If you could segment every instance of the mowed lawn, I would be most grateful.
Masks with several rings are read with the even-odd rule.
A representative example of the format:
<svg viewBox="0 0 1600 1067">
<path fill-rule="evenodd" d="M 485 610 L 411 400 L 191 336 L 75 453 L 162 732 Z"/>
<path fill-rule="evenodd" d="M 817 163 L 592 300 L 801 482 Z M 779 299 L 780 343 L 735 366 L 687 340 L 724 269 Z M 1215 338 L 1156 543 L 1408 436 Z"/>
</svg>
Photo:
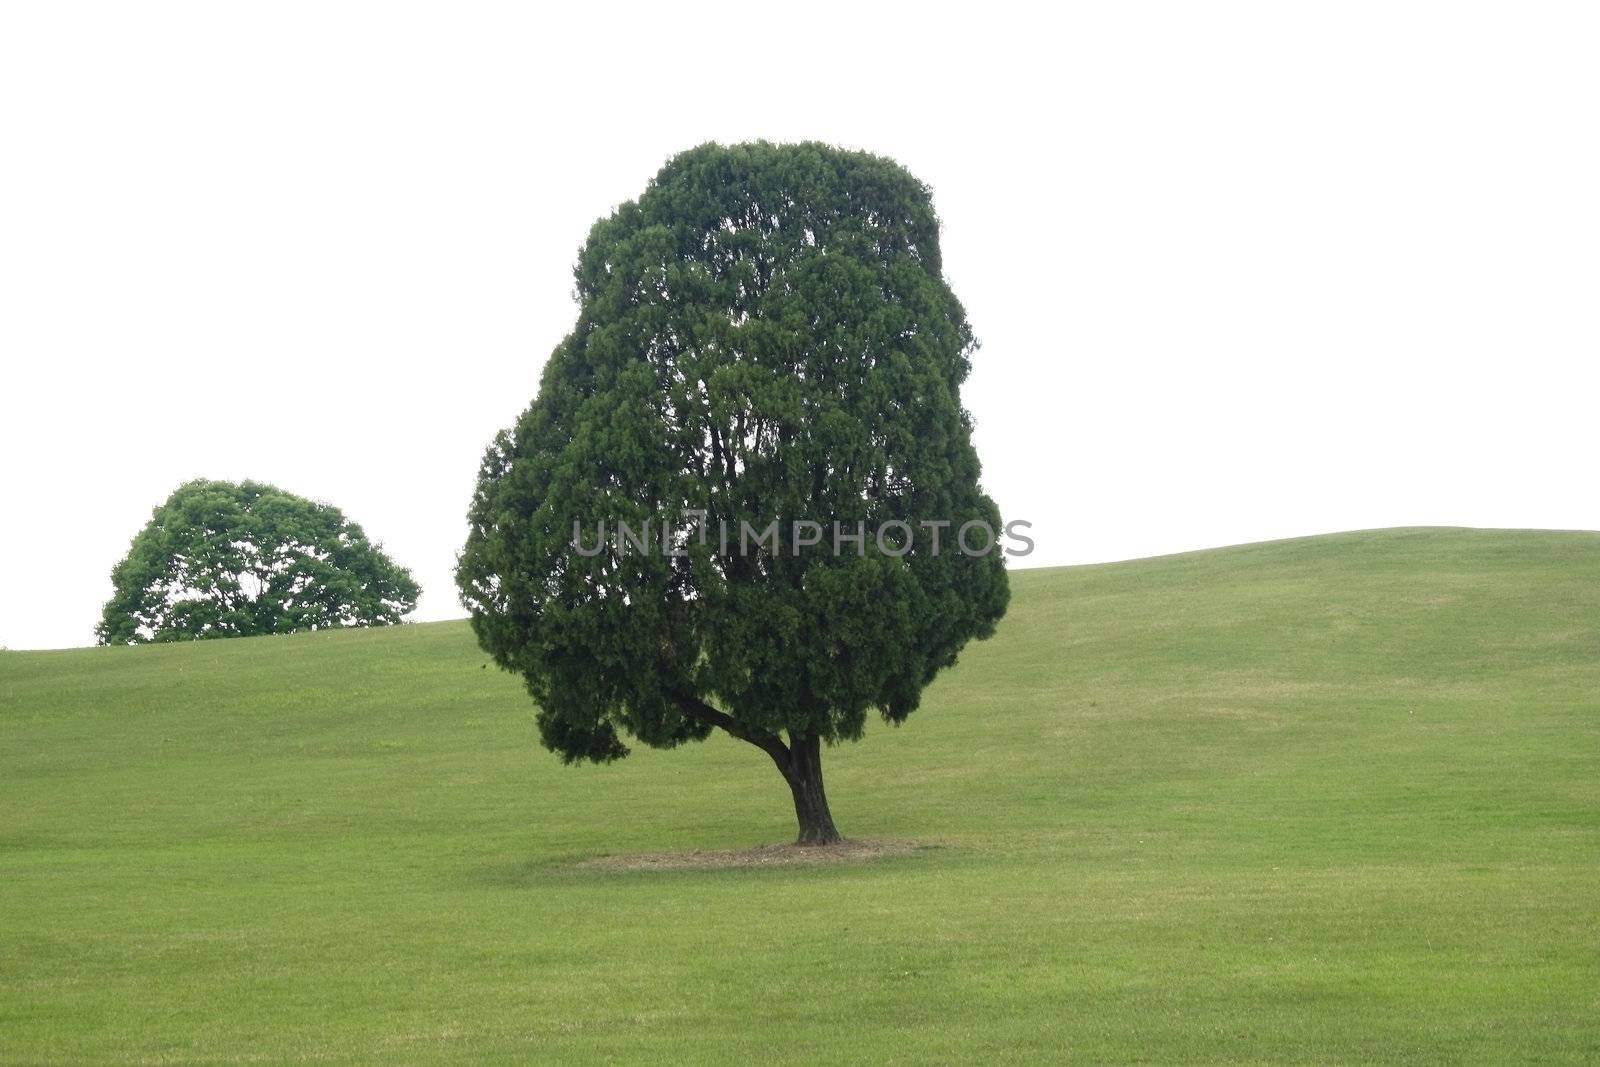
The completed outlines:
<svg viewBox="0 0 1600 1067">
<path fill-rule="evenodd" d="M 1331 536 L 1112 565 L 1013 573 L 1013 606 L 995 639 L 971 646 L 902 729 L 873 723 L 864 741 L 826 753 L 833 812 L 847 837 L 916 842 L 906 854 L 833 866 L 617 871 L 578 865 L 597 856 L 780 843 L 794 834 L 787 789 L 762 753 L 725 737 L 670 753 L 642 749 L 613 767 L 565 767 L 538 746 L 527 696 L 479 652 L 464 622 L 145 648 L 0 654 L 0 1062 L 474 1061 L 791 1063 L 1288 1062 L 1593 1062 L 1600 1058 L 1600 534 L 1399 529 Z"/>
</svg>

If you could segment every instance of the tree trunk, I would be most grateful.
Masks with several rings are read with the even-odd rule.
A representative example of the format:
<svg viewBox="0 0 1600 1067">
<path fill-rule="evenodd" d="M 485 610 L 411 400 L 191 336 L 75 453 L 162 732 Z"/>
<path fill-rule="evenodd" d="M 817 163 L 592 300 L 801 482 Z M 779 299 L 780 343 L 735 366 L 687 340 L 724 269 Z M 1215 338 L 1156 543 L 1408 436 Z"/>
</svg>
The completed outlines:
<svg viewBox="0 0 1600 1067">
<path fill-rule="evenodd" d="M 800 735 L 791 734 L 787 768 L 782 768 L 792 791 L 799 828 L 797 843 L 801 845 L 828 845 L 840 842 L 841 838 L 832 820 L 823 786 L 820 739 L 814 731 Z"/>
<path fill-rule="evenodd" d="M 790 743 L 786 746 L 779 735 L 748 727 L 732 716 L 695 697 L 680 694 L 674 697 L 684 714 L 708 726 L 721 728 L 733 736 L 756 746 L 768 754 L 791 787 L 799 826 L 797 843 L 801 845 L 829 845 L 839 843 L 842 839 L 833 822 L 824 791 L 821 766 L 821 740 L 816 732 L 790 733 Z"/>
</svg>

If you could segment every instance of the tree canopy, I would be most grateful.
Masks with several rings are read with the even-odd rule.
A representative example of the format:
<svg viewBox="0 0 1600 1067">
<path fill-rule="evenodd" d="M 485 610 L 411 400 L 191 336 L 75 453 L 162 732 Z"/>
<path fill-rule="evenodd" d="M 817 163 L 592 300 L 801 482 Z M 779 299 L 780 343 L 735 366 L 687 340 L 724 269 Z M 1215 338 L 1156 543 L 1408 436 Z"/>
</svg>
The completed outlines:
<svg viewBox="0 0 1600 1067">
<path fill-rule="evenodd" d="M 179 487 L 154 513 L 112 573 L 114 592 L 95 631 L 102 644 L 128 644 L 285 633 L 322 628 L 393 624 L 415 608 L 419 590 L 413 579 L 337 509 L 261 483 L 194 480 Z"/>
<path fill-rule="evenodd" d="M 969 640 L 990 635 L 1009 598 L 999 549 L 976 555 L 955 549 L 955 532 L 973 521 L 998 530 L 998 509 L 981 490 L 971 422 L 958 397 L 975 344 L 962 307 L 943 278 L 937 219 L 927 187 L 891 160 L 816 144 L 761 144 L 699 146 L 670 160 L 641 196 L 595 224 L 575 266 L 579 322 L 549 357 L 533 404 L 492 443 L 481 466 L 457 579 L 479 641 L 501 667 L 521 674 L 536 701 L 542 741 L 565 760 L 609 761 L 627 754 L 624 735 L 659 748 L 705 738 L 718 727 L 767 751 L 793 790 L 802 843 L 838 840 L 821 785 L 820 745 L 860 738 L 870 711 L 899 724 L 917 707 L 923 689 Z M 650 551 L 602 531 L 619 523 L 657 538 Z M 779 536 L 747 549 L 744 525 L 769 536 L 774 522 Z"/>
</svg>

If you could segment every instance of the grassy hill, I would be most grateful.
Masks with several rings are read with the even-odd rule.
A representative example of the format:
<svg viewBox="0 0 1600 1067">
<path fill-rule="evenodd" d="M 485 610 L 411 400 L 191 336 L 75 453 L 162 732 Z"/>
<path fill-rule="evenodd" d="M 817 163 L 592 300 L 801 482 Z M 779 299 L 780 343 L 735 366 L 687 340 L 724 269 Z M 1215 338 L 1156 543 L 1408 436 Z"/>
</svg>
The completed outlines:
<svg viewBox="0 0 1600 1067">
<path fill-rule="evenodd" d="M 1600 534 L 1414 529 L 1338 535 L 1103 566 L 1016 572 L 1012 610 L 994 640 L 970 647 L 904 728 L 871 727 L 864 742 L 828 752 L 829 797 L 845 835 L 917 842 L 903 855 L 831 866 L 623 871 L 578 865 L 593 856 L 780 843 L 794 833 L 787 788 L 758 751 L 726 738 L 605 768 L 565 768 L 539 747 L 520 683 L 488 666 L 464 623 L 139 648 L 0 654 L 0 1062 L 129 1062 L 526 1060 L 704 1062 L 1379 1061 L 1594 1062 L 1600 1051 Z"/>
</svg>

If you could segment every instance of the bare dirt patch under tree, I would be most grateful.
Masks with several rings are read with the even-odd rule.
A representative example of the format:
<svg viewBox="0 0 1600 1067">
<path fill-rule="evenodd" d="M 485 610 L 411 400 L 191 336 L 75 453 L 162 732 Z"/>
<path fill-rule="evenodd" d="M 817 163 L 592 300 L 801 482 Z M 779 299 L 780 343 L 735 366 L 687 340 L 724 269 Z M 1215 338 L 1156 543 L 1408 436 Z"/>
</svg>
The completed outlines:
<svg viewBox="0 0 1600 1067">
<path fill-rule="evenodd" d="M 597 857 L 575 864 L 579 869 L 613 871 L 679 870 L 700 870 L 860 862 L 907 854 L 919 848 L 914 842 L 887 840 L 846 840 L 832 845 L 814 846 L 783 844 L 742 849 L 710 850 L 684 850 L 669 852 Z"/>
</svg>

